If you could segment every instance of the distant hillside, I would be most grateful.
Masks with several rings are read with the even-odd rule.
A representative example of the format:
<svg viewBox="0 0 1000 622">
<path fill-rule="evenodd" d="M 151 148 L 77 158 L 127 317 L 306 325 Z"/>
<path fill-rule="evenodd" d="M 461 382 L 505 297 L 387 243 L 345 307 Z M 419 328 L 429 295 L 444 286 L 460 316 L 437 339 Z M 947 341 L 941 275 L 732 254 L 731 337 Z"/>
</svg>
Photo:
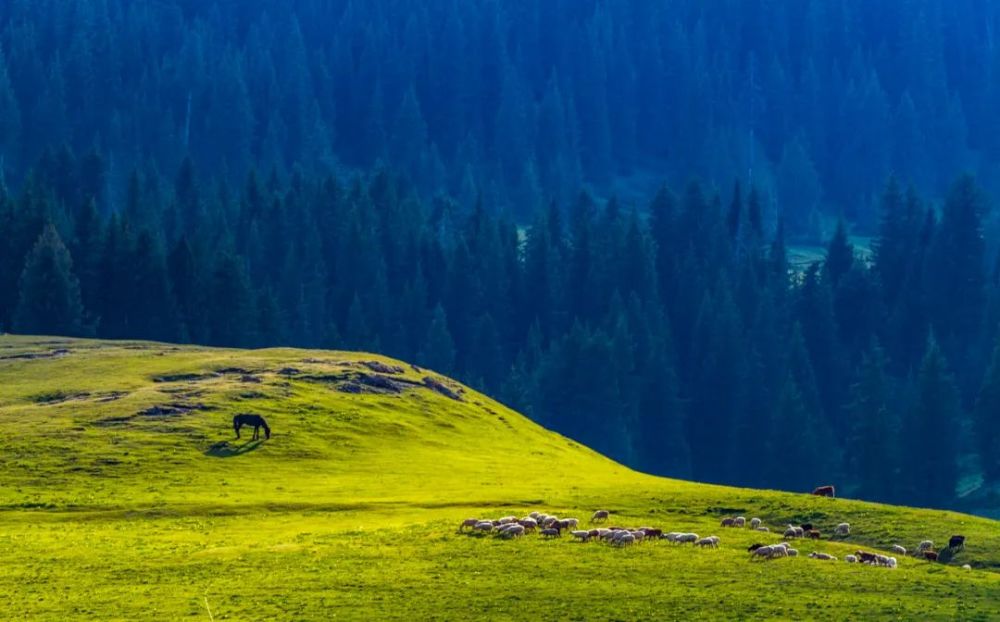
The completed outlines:
<svg viewBox="0 0 1000 622">
<path fill-rule="evenodd" d="M 661 479 L 632 471 L 531 422 L 502 405 L 437 373 L 372 354 L 284 349 L 227 350 L 125 341 L 114 342 L 3 336 L 0 340 L 0 535 L 5 560 L 0 569 L 0 596 L 11 619 L 348 619 L 649 618 L 948 619 L 990 620 L 1000 595 L 1000 530 L 994 521 L 951 513 Z M 513 542 L 455 533 L 462 519 L 542 511 L 587 519 L 595 509 L 611 510 L 611 523 L 720 535 L 719 550 L 652 542 L 621 549 L 604 544 L 545 540 L 533 534 Z M 952 534 L 967 535 L 967 546 L 946 565 L 901 556 L 898 570 L 843 563 L 846 553 L 932 539 L 940 549 Z M 821 542 L 796 542 L 801 557 L 750 564 L 745 550 L 752 542 L 776 543 L 786 523 L 811 522 L 824 533 Z M 263 414 L 272 430 L 268 440 L 235 439 L 231 425 L 237 413 Z M 761 517 L 772 533 L 719 527 L 720 518 L 737 514 Z M 835 524 L 852 524 L 847 542 L 829 540 Z M 804 557 L 812 549 L 836 554 L 841 561 L 823 562 Z"/>
</svg>

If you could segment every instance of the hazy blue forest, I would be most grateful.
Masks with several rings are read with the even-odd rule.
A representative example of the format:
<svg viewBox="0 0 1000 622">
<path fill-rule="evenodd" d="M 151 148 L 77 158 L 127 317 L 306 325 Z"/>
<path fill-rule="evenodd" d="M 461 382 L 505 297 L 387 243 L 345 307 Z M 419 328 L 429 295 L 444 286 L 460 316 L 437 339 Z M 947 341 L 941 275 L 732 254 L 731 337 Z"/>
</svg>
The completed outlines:
<svg viewBox="0 0 1000 622">
<path fill-rule="evenodd" d="M 1000 222 L 990 200 L 1000 188 L 1000 3 L 987 0 L 715 0 L 5 0 L 0 9 L 0 331 L 149 339 L 244 347 L 285 345 L 378 351 L 455 375 L 555 429 L 638 469 L 705 481 L 799 490 L 833 482 L 849 496 L 919 505 L 981 509 L 1000 486 Z M 788 256 L 800 246 L 823 246 L 814 263 L 793 266 Z"/>
</svg>

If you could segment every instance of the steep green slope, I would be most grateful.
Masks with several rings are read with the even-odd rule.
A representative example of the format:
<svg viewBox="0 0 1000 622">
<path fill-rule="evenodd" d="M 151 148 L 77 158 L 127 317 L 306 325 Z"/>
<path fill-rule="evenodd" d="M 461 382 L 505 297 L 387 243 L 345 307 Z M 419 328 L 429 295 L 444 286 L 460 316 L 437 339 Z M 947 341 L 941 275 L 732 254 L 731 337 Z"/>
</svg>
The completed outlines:
<svg viewBox="0 0 1000 622">
<path fill-rule="evenodd" d="M 959 514 L 681 482 L 638 474 L 534 424 L 492 400 L 430 372 L 370 354 L 284 350 L 243 351 L 39 338 L 0 337 L 0 598 L 10 619 L 210 619 L 274 619 L 514 619 L 671 619 L 676 617 L 822 619 L 862 618 L 997 619 L 1000 605 L 1000 524 Z M 457 524 L 466 517 L 522 514 L 534 509 L 583 518 L 599 507 L 613 510 L 615 523 L 721 535 L 720 550 L 699 550 L 657 542 L 625 549 L 528 537 L 514 542 L 456 534 Z M 721 515 L 759 516 L 775 530 L 789 522 L 811 521 L 828 533 L 837 522 L 851 522 L 853 535 L 845 542 L 800 543 L 803 554 L 815 549 L 842 556 L 858 547 L 912 546 L 927 537 L 943 544 L 953 532 L 968 535 L 969 545 L 949 566 L 905 558 L 897 571 L 797 558 L 752 565 L 744 550 L 751 542 L 777 542 L 778 535 L 717 527 Z M 263 414 L 273 427 L 271 440 L 234 439 L 231 418 L 242 411 Z"/>
</svg>

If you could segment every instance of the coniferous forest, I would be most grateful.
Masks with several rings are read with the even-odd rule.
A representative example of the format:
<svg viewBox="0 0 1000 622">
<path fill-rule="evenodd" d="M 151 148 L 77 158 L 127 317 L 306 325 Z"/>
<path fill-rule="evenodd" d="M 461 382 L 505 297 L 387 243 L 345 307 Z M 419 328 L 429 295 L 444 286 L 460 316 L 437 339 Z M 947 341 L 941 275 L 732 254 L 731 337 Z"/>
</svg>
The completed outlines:
<svg viewBox="0 0 1000 622">
<path fill-rule="evenodd" d="M 795 490 L 831 482 L 857 498 L 956 508 L 962 490 L 1000 486 L 1000 226 L 990 198 L 1000 187 L 1000 49 L 994 49 L 1000 6 L 990 2 L 830 0 L 770 1 L 405 0 L 9 0 L 0 4 L 0 330 L 18 333 L 148 339 L 236 347 L 298 346 L 376 351 L 451 374 L 575 440 L 644 471 L 703 481 Z M 824 247 L 807 262 L 790 260 L 802 244 Z"/>
</svg>

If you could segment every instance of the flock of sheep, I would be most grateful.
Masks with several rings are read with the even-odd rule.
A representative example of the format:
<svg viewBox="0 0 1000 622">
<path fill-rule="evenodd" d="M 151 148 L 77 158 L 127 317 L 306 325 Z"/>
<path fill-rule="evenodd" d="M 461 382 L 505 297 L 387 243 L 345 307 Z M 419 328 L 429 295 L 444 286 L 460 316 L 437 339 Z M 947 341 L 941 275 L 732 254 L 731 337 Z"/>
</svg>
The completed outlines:
<svg viewBox="0 0 1000 622">
<path fill-rule="evenodd" d="M 536 532 L 543 538 L 560 538 L 565 530 L 579 542 L 601 541 L 621 548 L 648 540 L 664 540 L 676 544 L 691 544 L 698 547 L 718 548 L 720 540 L 718 536 L 701 537 L 696 533 L 676 532 L 664 532 L 660 529 L 651 527 L 626 528 L 622 527 L 594 527 L 593 524 L 608 522 L 611 512 L 599 509 L 591 518 L 592 529 L 580 529 L 579 518 L 564 518 L 535 511 L 523 517 L 507 516 L 495 520 L 475 518 L 466 519 L 458 527 L 459 532 L 491 534 L 501 539 L 512 539 Z M 756 543 L 747 548 L 752 560 L 767 560 L 800 555 L 787 541 L 772 545 Z M 846 562 L 864 564 L 894 569 L 899 565 L 896 557 L 859 550 L 844 557 Z M 746 528 L 761 532 L 771 532 L 760 519 L 738 516 L 721 519 L 721 528 Z M 788 525 L 782 534 L 785 539 L 804 538 L 819 540 L 822 534 L 809 523 L 798 525 Z M 926 540 L 918 544 L 913 556 L 930 561 L 938 561 L 938 553 L 933 550 L 933 541 Z M 847 522 L 838 524 L 834 530 L 834 538 L 850 537 L 850 526 Z M 965 536 L 952 536 L 948 547 L 953 552 L 965 546 Z M 824 561 L 837 561 L 837 557 L 827 553 L 813 551 L 808 558 Z M 908 555 L 904 546 L 896 544 L 891 547 L 891 553 L 902 556 Z M 967 563 L 963 568 L 972 569 Z"/>
</svg>

